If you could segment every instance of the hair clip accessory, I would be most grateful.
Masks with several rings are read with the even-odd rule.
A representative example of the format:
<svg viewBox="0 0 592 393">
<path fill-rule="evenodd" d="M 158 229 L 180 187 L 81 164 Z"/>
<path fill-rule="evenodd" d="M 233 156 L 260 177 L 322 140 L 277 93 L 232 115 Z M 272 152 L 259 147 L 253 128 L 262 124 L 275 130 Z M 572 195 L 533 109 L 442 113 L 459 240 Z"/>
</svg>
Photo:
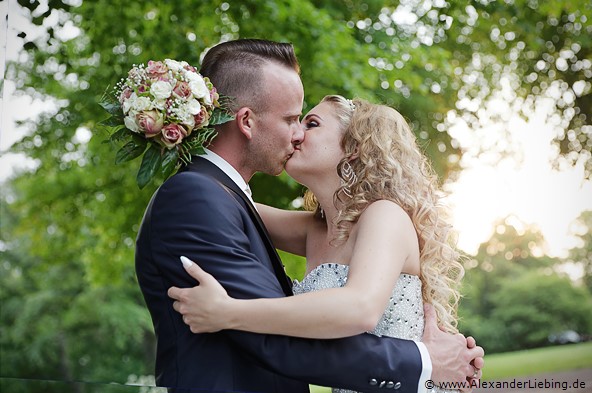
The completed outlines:
<svg viewBox="0 0 592 393">
<path fill-rule="evenodd" d="M 351 99 L 346 99 L 346 100 L 349 105 L 351 110 L 354 111 L 356 107 L 354 103 Z"/>
</svg>

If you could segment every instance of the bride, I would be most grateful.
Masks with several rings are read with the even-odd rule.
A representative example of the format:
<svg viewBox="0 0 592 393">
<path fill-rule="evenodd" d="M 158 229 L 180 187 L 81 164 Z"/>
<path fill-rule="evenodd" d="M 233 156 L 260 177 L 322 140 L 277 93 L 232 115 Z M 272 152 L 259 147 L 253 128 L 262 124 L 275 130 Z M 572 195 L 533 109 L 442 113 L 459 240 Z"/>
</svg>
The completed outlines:
<svg viewBox="0 0 592 393">
<path fill-rule="evenodd" d="M 306 275 L 302 282 L 294 282 L 295 297 L 245 300 L 230 298 L 214 278 L 186 259 L 183 264 L 201 285 L 188 289 L 171 288 L 168 293 L 175 301 L 174 306 L 194 333 L 229 329 L 312 338 L 338 338 L 366 332 L 418 341 L 422 338 L 424 323 L 424 304 L 432 304 L 441 327 L 448 332 L 456 333 L 456 311 L 460 295 L 458 289 L 464 270 L 450 241 L 451 228 L 443 212 L 436 178 L 425 156 L 420 152 L 412 132 L 403 117 L 390 107 L 333 95 L 326 97 L 303 118 L 305 138 L 284 167 L 289 175 L 308 188 L 304 199 L 308 211 L 286 211 L 258 204 L 257 208 L 277 248 L 306 257 Z M 479 359 L 473 378 L 479 378 L 483 359 Z"/>
</svg>

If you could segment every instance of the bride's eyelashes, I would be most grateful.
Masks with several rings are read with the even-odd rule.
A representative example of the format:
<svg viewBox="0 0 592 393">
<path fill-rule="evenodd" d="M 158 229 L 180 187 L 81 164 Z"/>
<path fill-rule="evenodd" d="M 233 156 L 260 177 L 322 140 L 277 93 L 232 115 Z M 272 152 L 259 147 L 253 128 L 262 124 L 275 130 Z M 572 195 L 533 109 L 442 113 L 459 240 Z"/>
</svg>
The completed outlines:
<svg viewBox="0 0 592 393">
<path fill-rule="evenodd" d="M 319 125 L 318 121 L 310 119 L 311 120 L 307 120 L 304 125 L 305 125 L 305 129 L 307 129 L 307 130 L 311 128 L 318 127 Z"/>
</svg>

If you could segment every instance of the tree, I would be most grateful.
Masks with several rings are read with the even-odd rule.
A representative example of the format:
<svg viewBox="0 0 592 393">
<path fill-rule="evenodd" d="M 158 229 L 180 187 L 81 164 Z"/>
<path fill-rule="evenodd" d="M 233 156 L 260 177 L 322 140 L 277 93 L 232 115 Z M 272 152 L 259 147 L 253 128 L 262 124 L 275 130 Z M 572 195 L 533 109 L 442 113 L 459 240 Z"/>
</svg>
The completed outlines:
<svg viewBox="0 0 592 393">
<path fill-rule="evenodd" d="M 580 230 L 578 234 L 581 241 L 581 245 L 570 250 L 569 260 L 574 263 L 581 265 L 584 274 L 583 279 L 584 284 L 592 294 L 592 211 L 584 211 L 576 221 L 576 225 L 579 226 Z"/>
<path fill-rule="evenodd" d="M 541 2 L 526 0 L 507 1 L 480 1 L 467 3 L 452 1 L 446 11 L 456 26 L 450 29 L 448 38 L 459 45 L 453 49 L 453 66 L 462 68 L 462 77 L 467 83 L 461 84 L 458 99 L 466 98 L 472 103 L 462 109 L 462 114 L 469 124 L 477 122 L 479 113 L 487 97 L 498 91 L 506 79 L 514 93 L 505 99 L 518 103 L 514 107 L 528 113 L 541 97 L 551 98 L 557 111 L 547 120 L 556 127 L 557 135 L 556 142 L 565 159 L 572 164 L 579 161 L 585 164 L 587 178 L 592 174 L 592 128 L 591 124 L 592 98 L 592 5 L 585 1 L 568 2 L 557 0 Z M 504 121 L 503 117 L 495 120 Z"/>
<path fill-rule="evenodd" d="M 502 283 L 501 290 L 494 295 L 494 307 L 491 317 L 498 325 L 504 327 L 502 334 L 497 334 L 496 340 L 490 340 L 491 352 L 498 350 L 509 351 L 539 347 L 548 345 L 548 339 L 549 335 L 567 330 L 588 334 L 592 329 L 592 324 L 589 317 L 592 313 L 592 298 L 590 294 L 585 288 L 577 287 L 566 277 L 561 277 L 554 273 L 544 274 L 537 272 L 529 272 Z"/>
<path fill-rule="evenodd" d="M 125 382 L 130 374 L 151 374 L 155 344 L 150 320 L 136 285 L 132 285 L 131 277 L 119 279 L 102 280 L 102 285 L 90 281 L 92 270 L 80 256 L 93 247 L 91 236 L 60 235 L 58 229 L 39 220 L 32 224 L 44 225 L 45 239 L 32 231 L 19 233 L 19 219 L 14 213 L 14 205 L 2 203 L 2 213 L 0 284 L 0 322 L 4 328 L 0 334 L 0 358 L 2 362 L 2 376 L 29 379 L 62 380 L 68 381 Z M 28 392 L 32 384 L 12 382 L 9 390 L 15 392 Z M 48 384 L 44 391 L 63 391 L 64 385 Z M 84 392 L 83 385 L 72 384 L 72 392 Z M 64 213 L 71 218 L 77 214 L 73 213 Z M 76 244 L 78 239 L 84 244 Z"/>
<path fill-rule="evenodd" d="M 542 235 L 533 228 L 526 230 L 519 225 L 512 216 L 496 224 L 496 230 L 490 239 L 481 245 L 476 256 L 467 260 L 465 264 L 466 273 L 463 286 L 463 297 L 459 310 L 461 331 L 466 334 L 475 336 L 488 353 L 511 351 L 548 345 L 547 337 L 551 334 L 570 329 L 587 334 L 592 328 L 589 322 L 589 316 L 592 309 L 592 296 L 586 289 L 575 285 L 569 279 L 558 274 L 554 267 L 562 263 L 561 259 L 546 257 L 542 252 L 544 246 Z"/>
</svg>

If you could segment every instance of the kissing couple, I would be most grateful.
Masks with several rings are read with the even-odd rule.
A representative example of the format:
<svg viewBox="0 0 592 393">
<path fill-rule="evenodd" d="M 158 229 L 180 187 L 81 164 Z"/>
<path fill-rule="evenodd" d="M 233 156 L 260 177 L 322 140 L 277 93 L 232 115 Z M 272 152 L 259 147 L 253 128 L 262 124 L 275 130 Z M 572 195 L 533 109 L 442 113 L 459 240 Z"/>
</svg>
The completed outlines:
<svg viewBox="0 0 592 393">
<path fill-rule="evenodd" d="M 436 178 L 404 118 L 390 107 L 334 95 L 327 96 L 301 120 L 304 93 L 293 45 L 262 40 L 244 39 L 222 43 L 207 51 L 200 70 L 223 96 L 232 97 L 232 120 L 216 127 L 217 135 L 204 151 L 159 188 L 148 205 L 136 242 L 136 269 L 138 280 L 151 315 L 157 339 L 156 383 L 175 392 L 250 392 L 309 393 L 309 384 L 332 386 L 334 392 L 423 391 L 446 382 L 455 382 L 466 392 L 481 375 L 484 353 L 474 340 L 456 332 L 457 287 L 464 271 L 449 240 L 450 229 L 441 211 Z M 305 198 L 308 211 L 286 211 L 254 203 L 248 183 L 257 171 L 277 176 L 284 170 L 308 189 Z M 300 282 L 288 279 L 275 248 L 306 257 L 307 276 Z"/>
</svg>

